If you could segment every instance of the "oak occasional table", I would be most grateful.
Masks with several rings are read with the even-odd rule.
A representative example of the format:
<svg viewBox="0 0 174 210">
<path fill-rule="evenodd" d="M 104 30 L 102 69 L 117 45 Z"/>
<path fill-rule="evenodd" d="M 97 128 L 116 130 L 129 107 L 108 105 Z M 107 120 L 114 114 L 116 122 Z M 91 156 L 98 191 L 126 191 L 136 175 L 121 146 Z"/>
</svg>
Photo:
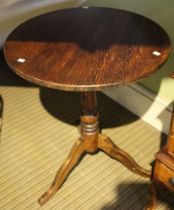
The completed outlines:
<svg viewBox="0 0 174 210">
<path fill-rule="evenodd" d="M 22 24 L 13 31 L 7 39 L 4 48 L 5 57 L 8 64 L 17 74 L 27 80 L 49 88 L 59 89 L 67 91 L 81 91 L 81 136 L 75 143 L 70 154 L 58 171 L 56 176 L 49 190 L 40 197 L 39 202 L 42 205 L 47 202 L 49 198 L 55 194 L 57 190 L 61 187 L 66 178 L 84 152 L 94 153 L 98 150 L 101 150 L 111 157 L 119 161 L 134 173 L 138 174 L 145 177 L 150 177 L 151 172 L 139 166 L 130 155 L 118 147 L 106 136 L 99 131 L 96 92 L 103 89 L 114 86 L 126 85 L 140 80 L 156 71 L 158 67 L 162 65 L 167 58 L 171 50 L 170 43 L 168 36 L 162 28 L 152 21 L 142 16 L 126 11 L 115 9 L 103 8 L 84 7 L 80 8 L 76 8 L 61 10 L 45 14 L 31 19 Z"/>
</svg>

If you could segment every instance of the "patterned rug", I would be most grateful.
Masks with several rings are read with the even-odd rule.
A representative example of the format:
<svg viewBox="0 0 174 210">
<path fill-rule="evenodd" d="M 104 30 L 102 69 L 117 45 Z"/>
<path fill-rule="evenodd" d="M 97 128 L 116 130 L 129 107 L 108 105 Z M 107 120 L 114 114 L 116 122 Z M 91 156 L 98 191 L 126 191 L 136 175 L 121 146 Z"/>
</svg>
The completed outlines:
<svg viewBox="0 0 174 210">
<path fill-rule="evenodd" d="M 68 155 L 72 147 L 74 142 L 79 136 L 79 117 L 80 95 L 75 93 L 40 88 L 19 78 L 8 68 L 1 52 L 0 57 L 0 93 L 1 97 L 0 104 L 1 131 L 0 148 L 0 209 L 5 210 L 114 210 L 141 210 L 145 208 L 149 201 L 149 180 L 138 176 L 127 170 L 123 165 L 107 156 L 102 152 L 92 155 L 86 154 L 77 166 L 71 173 L 63 186 L 52 199 L 41 208 L 37 201 L 41 194 L 47 190 L 53 180 L 56 173 L 61 164 Z M 120 147 L 132 155 L 141 166 L 150 169 L 154 159 L 154 154 L 159 150 L 159 146 L 165 142 L 165 136 L 155 129 L 101 93 L 98 93 L 98 103 L 100 115 L 100 125 L 102 132 L 108 136 Z M 163 210 L 174 209 L 174 200 L 169 192 L 164 189 L 158 194 L 158 209 Z"/>
</svg>

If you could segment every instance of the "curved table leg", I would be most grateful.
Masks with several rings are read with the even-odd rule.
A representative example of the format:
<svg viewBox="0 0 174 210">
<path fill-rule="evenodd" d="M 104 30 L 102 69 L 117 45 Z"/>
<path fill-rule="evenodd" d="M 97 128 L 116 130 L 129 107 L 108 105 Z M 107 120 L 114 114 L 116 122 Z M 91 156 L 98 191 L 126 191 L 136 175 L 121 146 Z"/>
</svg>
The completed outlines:
<svg viewBox="0 0 174 210">
<path fill-rule="evenodd" d="M 136 174 L 146 177 L 150 178 L 151 176 L 151 171 L 149 170 L 147 170 L 139 166 L 135 161 L 129 154 L 122 150 L 113 143 L 111 139 L 110 139 L 106 136 L 102 134 L 99 135 L 98 143 L 98 147 L 111 157 L 117 160 L 127 167 L 129 170 Z"/>
<path fill-rule="evenodd" d="M 75 166 L 79 160 L 81 156 L 85 150 L 84 148 L 83 141 L 82 142 L 80 138 L 79 140 L 77 140 L 75 144 L 72 149 L 72 150 L 67 159 L 62 165 L 58 171 L 56 176 L 51 186 L 48 191 L 41 196 L 39 200 L 38 200 L 40 205 L 42 205 L 46 203 L 57 191 L 62 185 L 65 180 L 71 171 Z"/>
</svg>

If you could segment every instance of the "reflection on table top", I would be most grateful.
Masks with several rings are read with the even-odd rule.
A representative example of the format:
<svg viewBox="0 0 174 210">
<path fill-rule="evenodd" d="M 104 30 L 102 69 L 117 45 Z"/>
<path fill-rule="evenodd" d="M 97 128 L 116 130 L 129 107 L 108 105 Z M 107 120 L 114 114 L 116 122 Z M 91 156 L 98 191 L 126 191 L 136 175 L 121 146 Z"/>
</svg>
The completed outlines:
<svg viewBox="0 0 174 210">
<path fill-rule="evenodd" d="M 77 8 L 61 10 L 45 14 L 34 18 L 24 23 L 18 27 L 11 33 L 6 42 L 4 50 L 6 59 L 9 66 L 18 74 L 24 78 L 37 84 L 53 88 L 67 90 L 80 91 L 99 90 L 106 87 L 123 85 L 138 81 L 154 72 L 167 58 L 171 50 L 169 38 L 165 31 L 158 25 L 152 21 L 140 15 L 126 11 L 106 8 L 94 8 Z"/>
</svg>

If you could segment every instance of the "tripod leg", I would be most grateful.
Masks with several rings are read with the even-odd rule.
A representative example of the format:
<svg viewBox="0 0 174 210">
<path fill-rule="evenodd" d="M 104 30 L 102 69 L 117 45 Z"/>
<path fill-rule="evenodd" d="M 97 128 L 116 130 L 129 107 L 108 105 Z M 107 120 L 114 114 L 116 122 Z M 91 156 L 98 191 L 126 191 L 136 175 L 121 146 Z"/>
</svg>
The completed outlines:
<svg viewBox="0 0 174 210">
<path fill-rule="evenodd" d="M 129 170 L 136 174 L 138 174 L 144 177 L 146 177 L 150 178 L 151 174 L 151 171 L 149 170 L 147 170 L 139 166 L 135 161 L 129 154 L 122 150 L 113 143 L 109 138 L 104 135 L 100 134 L 102 135 L 99 135 L 98 145 L 99 149 L 103 150 L 103 151 L 111 157 L 117 160 L 127 167 Z"/>
<path fill-rule="evenodd" d="M 85 151 L 83 143 L 83 140 L 82 142 L 80 138 L 79 140 L 77 140 L 72 150 L 67 159 L 62 165 L 58 171 L 56 176 L 51 186 L 48 191 L 41 196 L 39 200 L 40 205 L 42 205 L 46 203 L 57 191 L 62 185 L 65 180 L 75 165 L 76 165 L 84 151 Z"/>
</svg>

